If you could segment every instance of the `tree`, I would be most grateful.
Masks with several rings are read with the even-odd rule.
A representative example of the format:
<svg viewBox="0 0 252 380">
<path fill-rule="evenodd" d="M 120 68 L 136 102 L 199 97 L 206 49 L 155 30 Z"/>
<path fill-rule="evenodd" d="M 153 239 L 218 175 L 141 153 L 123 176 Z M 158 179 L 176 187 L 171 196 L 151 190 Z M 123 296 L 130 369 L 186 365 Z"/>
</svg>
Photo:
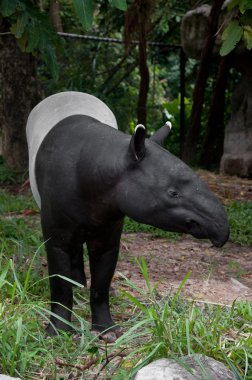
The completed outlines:
<svg viewBox="0 0 252 380">
<path fill-rule="evenodd" d="M 126 14 L 124 37 L 126 48 L 127 50 L 131 41 L 131 40 L 135 39 L 139 40 L 138 48 L 139 50 L 139 61 L 140 81 L 138 101 L 137 110 L 137 117 L 138 123 L 146 125 L 147 111 L 147 99 L 149 88 L 149 71 L 147 61 L 147 38 L 148 30 L 150 30 L 150 20 L 153 9 L 153 0 L 135 0 L 129 7 Z"/>
<path fill-rule="evenodd" d="M 228 77 L 230 66 L 230 56 L 225 56 L 220 59 L 215 88 L 213 92 L 211 105 L 210 107 L 206 131 L 205 138 L 201 148 L 201 155 L 200 164 L 207 168 L 207 169 L 211 169 L 213 165 L 218 165 L 221 159 L 223 152 L 223 146 L 225 126 L 224 124 L 225 104 L 225 94 Z"/>
<path fill-rule="evenodd" d="M 3 148 L 3 156 L 7 165 L 18 172 L 24 172 L 27 168 L 28 156 L 25 132 L 25 127 L 28 115 L 31 110 L 42 98 L 42 93 L 40 85 L 37 80 L 37 61 L 36 52 L 40 50 L 41 55 L 55 71 L 55 52 L 51 41 L 51 37 L 53 30 L 49 21 L 46 16 L 40 12 L 39 8 L 28 2 L 11 0 L 13 1 L 2 1 L 0 4 L 0 10 L 2 18 L 1 27 L 1 34 L 3 34 L 0 41 L 1 46 L 0 67 L 1 92 L 0 113 L 0 127 L 2 132 Z"/>
<path fill-rule="evenodd" d="M 27 169 L 28 157 L 25 130 L 26 121 L 30 111 L 41 99 L 41 90 L 39 84 L 36 79 L 36 59 L 33 55 L 22 52 L 19 47 L 16 38 L 12 35 L 6 35 L 0 41 L 0 47 L 1 51 L 0 60 L 0 76 L 1 90 L 0 113 L 0 125 L 2 133 L 2 146 L 3 156 L 7 165 L 18 172 L 22 172 Z M 8 20 L 2 20 L 0 30 L 4 31 L 8 30 Z"/>
<path fill-rule="evenodd" d="M 228 10 L 234 13 L 227 18 L 230 22 L 225 21 L 218 30 L 218 17 L 224 1 L 220 0 L 216 0 L 212 2 L 212 7 L 210 15 L 210 29 L 208 38 L 206 40 L 205 46 L 202 51 L 197 78 L 193 95 L 193 105 L 191 117 L 182 157 L 187 162 L 191 162 L 195 160 L 195 155 L 201 128 L 201 117 L 204 101 L 204 96 L 211 60 L 212 51 L 217 34 L 222 32 L 222 45 L 220 49 L 220 55 L 225 58 L 220 60 L 220 64 L 217 76 L 216 87 L 213 93 L 212 101 L 208 121 L 207 130 L 201 154 L 201 163 L 209 168 L 212 163 L 217 163 L 220 159 L 223 147 L 224 133 L 224 110 L 225 90 L 231 58 L 226 56 L 231 54 L 239 41 L 243 40 L 248 49 L 252 49 L 252 3 L 248 0 L 231 0 L 228 4 Z"/>
<path fill-rule="evenodd" d="M 62 31 L 61 20 L 59 16 L 59 5 L 56 0 L 52 0 L 50 4 L 51 16 L 48 7 L 42 8 L 42 2 L 35 2 L 28 0 L 0 0 L 0 40 L 1 47 L 0 68 L 0 81 L 1 85 L 0 102 L 0 128 L 3 138 L 3 155 L 7 165 L 19 172 L 23 172 L 27 167 L 27 151 L 25 135 L 25 127 L 28 114 L 33 107 L 42 97 L 40 86 L 36 78 L 36 65 L 37 59 L 44 60 L 55 78 L 58 74 L 58 67 L 56 59 L 56 49 L 61 47 L 60 39 L 54 31 Z M 73 6 L 85 30 L 92 25 L 95 3 L 93 0 L 73 0 Z M 110 0 L 111 5 L 121 9 L 127 9 L 126 0 Z"/>
<path fill-rule="evenodd" d="M 200 130 L 202 108 L 203 110 L 205 88 L 208 76 L 212 53 L 216 37 L 219 16 L 224 0 L 215 0 L 212 6 L 209 18 L 210 18 L 209 27 L 209 33 L 206 39 L 205 45 L 202 51 L 200 61 L 198 73 L 194 90 L 193 95 L 193 104 L 190 122 L 187 134 L 182 156 L 183 160 L 190 163 L 195 159 L 196 148 L 198 143 Z"/>
</svg>

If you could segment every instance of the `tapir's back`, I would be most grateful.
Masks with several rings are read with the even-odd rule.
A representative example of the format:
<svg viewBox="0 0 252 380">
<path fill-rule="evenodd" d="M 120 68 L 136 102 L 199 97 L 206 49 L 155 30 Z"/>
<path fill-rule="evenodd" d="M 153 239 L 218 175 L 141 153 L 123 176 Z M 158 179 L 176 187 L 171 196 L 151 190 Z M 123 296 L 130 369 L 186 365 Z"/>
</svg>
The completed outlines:
<svg viewBox="0 0 252 380">
<path fill-rule="evenodd" d="M 40 208 L 41 203 L 40 196 L 38 191 L 35 173 L 35 163 L 38 150 L 44 139 L 56 124 L 70 116 L 75 115 L 84 115 L 92 117 L 107 125 L 117 129 L 117 123 L 115 117 L 110 109 L 99 99 L 91 95 L 78 92 L 63 92 L 51 96 L 45 99 L 36 106 L 31 112 L 28 119 L 26 129 L 29 153 L 29 172 L 31 188 L 35 199 Z"/>
</svg>

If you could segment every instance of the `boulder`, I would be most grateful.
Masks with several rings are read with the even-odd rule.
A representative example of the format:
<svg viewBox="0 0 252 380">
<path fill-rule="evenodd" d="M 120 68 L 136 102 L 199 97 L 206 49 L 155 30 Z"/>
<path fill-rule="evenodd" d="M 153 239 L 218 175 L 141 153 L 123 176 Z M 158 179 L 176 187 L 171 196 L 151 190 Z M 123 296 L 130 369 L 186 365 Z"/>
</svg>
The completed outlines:
<svg viewBox="0 0 252 380">
<path fill-rule="evenodd" d="M 0 374 L 0 380 L 20 380 L 22 379 L 18 378 L 11 377 L 7 375 Z"/>
<path fill-rule="evenodd" d="M 199 59 L 201 54 L 202 49 L 205 43 L 206 38 L 209 32 L 209 17 L 211 9 L 211 6 L 207 4 L 204 4 L 194 9 L 189 11 L 185 15 L 182 20 L 181 29 L 181 41 L 183 49 L 186 55 L 191 58 Z"/>
<path fill-rule="evenodd" d="M 153 362 L 139 370 L 136 376 L 135 375 L 135 380 L 205 380 L 209 379 L 214 380 L 235 380 L 236 378 L 234 374 L 222 363 L 212 358 L 206 356 L 200 355 L 196 355 L 192 356 L 187 356 L 180 358 L 181 364 L 176 361 L 172 359 L 160 359 Z"/>
<path fill-rule="evenodd" d="M 221 160 L 220 171 L 227 174 L 236 175 L 243 177 L 252 177 L 252 77 L 245 75 L 243 75 L 233 94 L 231 108 L 231 117 L 225 129 L 224 152 Z"/>
</svg>

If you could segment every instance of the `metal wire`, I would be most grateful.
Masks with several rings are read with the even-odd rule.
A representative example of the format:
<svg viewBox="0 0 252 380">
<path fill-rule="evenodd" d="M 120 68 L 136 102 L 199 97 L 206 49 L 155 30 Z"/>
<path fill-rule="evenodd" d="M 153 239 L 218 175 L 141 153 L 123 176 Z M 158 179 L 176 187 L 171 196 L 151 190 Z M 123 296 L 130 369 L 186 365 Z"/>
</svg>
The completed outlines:
<svg viewBox="0 0 252 380">
<path fill-rule="evenodd" d="M 98 41 L 102 42 L 113 43 L 118 43 L 123 44 L 124 42 L 122 39 L 105 37 L 92 36 L 88 35 L 83 35 L 71 33 L 58 32 L 57 34 L 63 37 L 70 38 L 72 38 Z M 159 42 L 149 41 L 147 41 L 147 44 L 151 46 L 157 46 L 170 48 L 181 49 L 181 45 L 177 44 L 171 44 Z M 132 43 L 131 44 L 139 45 L 139 41 L 134 40 L 130 42 Z"/>
<path fill-rule="evenodd" d="M 105 37 L 92 36 L 88 35 L 84 35 L 72 33 L 57 32 L 58 35 L 62 37 L 68 38 L 79 39 L 103 42 L 108 43 L 116 43 L 123 44 L 124 42 L 122 39 Z M 177 44 L 171 44 L 159 42 L 151 41 L 147 41 L 148 46 L 156 46 L 169 48 L 174 49 L 181 49 L 181 45 Z M 140 41 L 134 40 L 130 42 L 132 43 L 130 44 L 138 45 Z M 2 32 L 0 35 L 10 35 L 13 33 L 9 32 Z"/>
</svg>

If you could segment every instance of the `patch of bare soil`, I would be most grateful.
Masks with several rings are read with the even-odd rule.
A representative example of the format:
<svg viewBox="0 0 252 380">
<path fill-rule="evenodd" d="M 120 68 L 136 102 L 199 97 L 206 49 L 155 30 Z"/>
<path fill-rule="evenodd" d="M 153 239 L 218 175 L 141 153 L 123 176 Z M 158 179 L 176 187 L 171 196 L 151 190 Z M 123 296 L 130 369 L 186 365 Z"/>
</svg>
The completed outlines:
<svg viewBox="0 0 252 380">
<path fill-rule="evenodd" d="M 119 262 L 117 266 L 117 272 L 122 272 L 137 285 L 141 287 L 145 287 L 145 282 L 136 261 L 139 256 L 144 257 L 147 263 L 150 280 L 153 285 L 158 283 L 158 291 L 162 294 L 174 293 L 178 288 L 181 282 L 188 272 L 192 272 L 191 276 L 184 286 L 182 294 L 191 299 L 201 300 L 228 305 L 232 304 L 235 299 L 252 301 L 252 248 L 247 246 L 241 246 L 237 244 L 228 243 L 221 249 L 216 248 L 206 241 L 199 241 L 187 236 L 182 236 L 177 242 L 169 242 L 167 239 L 153 238 L 149 234 L 141 233 L 135 234 L 124 234 L 122 238 Z M 119 277 L 115 276 L 115 283 Z"/>
<path fill-rule="evenodd" d="M 139 286 L 144 287 L 145 283 L 135 259 L 139 257 L 144 257 L 148 265 L 150 279 L 153 285 L 158 283 L 158 289 L 161 294 L 175 293 L 181 282 L 188 272 L 193 272 L 184 287 L 182 293 L 188 298 L 227 305 L 231 305 L 235 299 L 252 301 L 252 247 L 239 245 L 229 242 L 221 249 L 213 247 L 210 242 L 197 240 L 184 235 L 177 242 L 170 242 L 166 239 L 154 238 L 147 234 L 139 233 L 137 234 L 124 234 L 122 238 L 120 256 L 117 271 L 122 272 Z M 235 200 L 241 200 L 252 201 L 252 180 L 220 175 L 201 170 L 197 173 L 209 186 L 212 191 L 220 198 L 223 203 L 227 204 Z"/>
<path fill-rule="evenodd" d="M 219 197 L 224 204 L 229 203 L 234 200 L 247 201 L 252 201 L 252 179 L 241 178 L 234 176 L 230 176 L 217 174 L 204 170 L 198 170 L 197 173 L 208 185 L 211 190 Z"/>
</svg>

